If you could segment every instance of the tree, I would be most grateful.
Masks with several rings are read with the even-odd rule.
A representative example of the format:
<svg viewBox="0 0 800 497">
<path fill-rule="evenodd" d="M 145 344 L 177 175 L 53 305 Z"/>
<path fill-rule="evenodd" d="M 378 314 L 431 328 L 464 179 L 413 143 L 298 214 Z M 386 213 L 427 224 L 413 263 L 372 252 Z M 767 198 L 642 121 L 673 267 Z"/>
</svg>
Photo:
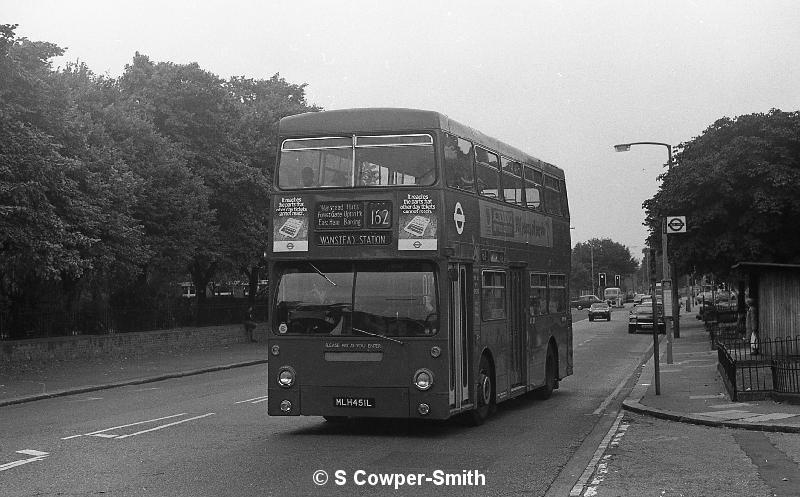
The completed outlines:
<svg viewBox="0 0 800 497">
<path fill-rule="evenodd" d="M 305 85 L 290 84 L 277 74 L 266 81 L 234 76 L 226 84 L 238 108 L 239 120 L 235 133 L 245 163 L 249 168 L 249 172 L 240 188 L 232 188 L 231 202 L 235 203 L 240 228 L 233 230 L 237 236 L 229 238 L 228 254 L 231 265 L 245 275 L 248 282 L 250 304 L 254 303 L 264 262 L 263 255 L 270 214 L 267 194 L 276 159 L 277 123 L 281 118 L 298 113 L 321 110 L 317 107 L 307 105 L 305 97 Z"/>
<path fill-rule="evenodd" d="M 613 274 L 625 275 L 632 274 L 638 269 L 638 262 L 631 255 L 629 248 L 608 238 L 602 239 L 593 238 L 583 243 L 579 243 L 574 246 L 572 253 L 572 270 L 570 283 L 572 290 L 591 289 L 597 286 L 598 273 L 606 273 L 607 285 L 614 281 Z M 592 267 L 594 273 L 592 277 Z"/>
<path fill-rule="evenodd" d="M 663 182 L 660 189 L 653 198 L 644 202 L 647 218 L 646 223 L 651 229 L 650 242 L 660 247 L 661 218 L 670 215 L 686 215 L 688 233 L 668 237 L 670 261 L 677 265 L 679 272 L 713 273 L 723 278 L 737 261 L 751 261 L 786 263 L 800 263 L 800 235 L 795 224 L 800 212 L 800 112 L 785 112 L 773 109 L 767 112 L 720 119 L 706 129 L 701 136 L 680 145 L 672 169 L 662 175 Z"/>
<path fill-rule="evenodd" d="M 214 213 L 203 230 L 187 268 L 197 289 L 204 289 L 215 275 L 242 272 L 248 276 L 254 296 L 265 246 L 265 235 L 270 214 L 267 202 L 270 168 L 275 156 L 275 126 L 280 118 L 286 115 L 316 109 L 305 104 L 304 85 L 290 85 L 276 75 L 270 80 L 256 80 L 239 77 L 226 82 L 195 64 L 155 63 L 138 52 L 119 81 L 119 86 L 128 99 L 135 104 L 143 118 L 153 123 L 157 131 L 181 148 L 189 170 L 202 180 L 203 185 L 208 191 L 208 204 Z M 205 294 L 198 290 L 198 307 L 201 312 L 205 304 Z"/>
<path fill-rule="evenodd" d="M 66 298 L 59 299 L 68 310 L 80 294 L 79 283 L 112 271 L 117 273 L 134 272 L 139 255 L 140 237 L 139 225 L 131 215 L 130 207 L 135 200 L 136 179 L 122 161 L 117 160 L 107 146 L 91 141 L 98 125 L 75 105 L 75 94 L 92 86 L 71 87 L 62 76 L 52 71 L 49 59 L 64 52 L 53 44 L 14 38 L 14 26 L 3 25 L 0 29 L 0 78 L 4 83 L 0 92 L 0 207 L 0 295 L 10 301 L 13 315 L 21 308 L 41 305 L 44 295 L 59 282 Z"/>
</svg>

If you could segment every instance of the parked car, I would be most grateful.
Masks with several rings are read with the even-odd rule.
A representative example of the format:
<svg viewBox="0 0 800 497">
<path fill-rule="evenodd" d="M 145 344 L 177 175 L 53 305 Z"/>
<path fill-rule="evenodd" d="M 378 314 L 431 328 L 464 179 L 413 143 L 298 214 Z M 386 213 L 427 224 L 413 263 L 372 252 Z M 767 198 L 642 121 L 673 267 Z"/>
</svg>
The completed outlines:
<svg viewBox="0 0 800 497">
<path fill-rule="evenodd" d="M 634 305 L 637 305 L 642 303 L 642 301 L 645 297 L 649 297 L 649 295 L 644 294 L 640 293 L 638 293 L 634 295 L 633 300 Z"/>
<path fill-rule="evenodd" d="M 578 308 L 576 309 L 581 310 L 585 308 L 590 308 L 591 304 L 604 302 L 595 295 L 584 295 L 575 300 L 571 300 L 571 307 Z"/>
<path fill-rule="evenodd" d="M 639 304 L 635 304 L 635 306 L 638 305 L 648 305 L 652 306 L 653 300 L 653 299 L 652 295 L 646 295 L 644 296 L 643 296 Z M 658 304 L 663 307 L 663 300 L 660 298 L 658 298 Z"/>
<path fill-rule="evenodd" d="M 611 318 L 611 308 L 605 301 L 600 303 L 594 303 L 589 307 L 588 312 L 588 317 L 589 321 L 593 321 L 598 318 L 603 318 L 610 322 Z"/>
<path fill-rule="evenodd" d="M 643 330 L 652 331 L 654 323 L 653 320 L 653 308 L 652 304 L 642 304 L 635 307 L 630 311 L 629 318 L 628 333 L 636 333 L 639 329 Z M 658 327 L 659 333 L 666 333 L 666 328 L 663 311 L 663 306 L 659 305 L 659 314 Z"/>
</svg>

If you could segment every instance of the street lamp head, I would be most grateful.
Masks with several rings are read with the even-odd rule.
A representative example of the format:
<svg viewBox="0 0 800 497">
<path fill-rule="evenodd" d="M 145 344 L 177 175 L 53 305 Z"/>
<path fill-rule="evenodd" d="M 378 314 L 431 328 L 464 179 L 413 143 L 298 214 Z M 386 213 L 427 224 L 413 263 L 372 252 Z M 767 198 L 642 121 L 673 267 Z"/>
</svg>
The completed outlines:
<svg viewBox="0 0 800 497">
<path fill-rule="evenodd" d="M 626 152 L 630 150 L 631 146 L 630 144 L 618 144 L 613 146 L 616 152 Z"/>
</svg>

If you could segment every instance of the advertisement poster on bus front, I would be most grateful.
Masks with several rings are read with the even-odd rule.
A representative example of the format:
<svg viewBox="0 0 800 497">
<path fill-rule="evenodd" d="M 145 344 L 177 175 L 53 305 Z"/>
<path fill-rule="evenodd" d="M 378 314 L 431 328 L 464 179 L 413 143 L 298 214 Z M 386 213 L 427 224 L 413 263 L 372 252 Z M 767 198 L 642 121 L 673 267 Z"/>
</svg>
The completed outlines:
<svg viewBox="0 0 800 497">
<path fill-rule="evenodd" d="M 398 250 L 436 250 L 438 246 L 437 240 L 438 232 L 436 213 L 437 205 L 431 194 L 421 193 L 408 193 L 401 201 L 399 208 L 399 219 Z"/>
<path fill-rule="evenodd" d="M 308 252 L 308 209 L 303 198 L 298 196 L 279 197 L 276 203 L 273 221 L 273 252 Z"/>
</svg>

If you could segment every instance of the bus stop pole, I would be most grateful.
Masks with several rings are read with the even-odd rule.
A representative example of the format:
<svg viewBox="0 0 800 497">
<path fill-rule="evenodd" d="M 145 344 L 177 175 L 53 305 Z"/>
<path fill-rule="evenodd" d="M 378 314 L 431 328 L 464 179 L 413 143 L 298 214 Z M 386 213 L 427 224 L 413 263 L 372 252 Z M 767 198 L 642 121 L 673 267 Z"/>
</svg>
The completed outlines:
<svg viewBox="0 0 800 497">
<path fill-rule="evenodd" d="M 656 395 L 660 395 L 660 370 L 659 335 L 658 318 L 659 314 L 657 302 L 657 290 L 655 282 L 655 277 L 652 281 L 653 309 L 653 350 L 654 372 L 655 389 Z"/>
<path fill-rule="evenodd" d="M 672 270 L 671 265 L 668 260 L 668 248 L 666 218 L 664 216 L 662 224 L 662 283 L 661 287 L 662 295 L 662 302 L 667 303 L 667 297 L 666 282 L 670 282 L 670 297 L 672 312 L 671 327 L 666 312 L 666 306 L 664 308 L 665 331 L 667 335 L 667 349 L 666 358 L 667 364 L 673 364 L 673 329 L 677 326 L 675 306 L 680 303 L 675 301 L 675 297 L 676 293 L 673 289 L 677 283 L 672 277 Z"/>
</svg>

